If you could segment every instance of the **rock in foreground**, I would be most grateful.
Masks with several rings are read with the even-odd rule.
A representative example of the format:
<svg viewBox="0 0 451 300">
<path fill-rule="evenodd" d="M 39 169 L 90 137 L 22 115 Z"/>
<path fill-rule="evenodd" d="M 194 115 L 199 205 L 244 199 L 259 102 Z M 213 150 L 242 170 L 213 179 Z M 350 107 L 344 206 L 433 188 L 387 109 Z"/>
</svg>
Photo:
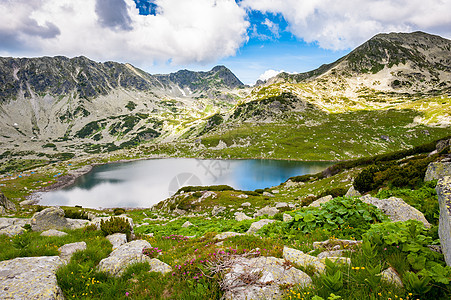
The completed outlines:
<svg viewBox="0 0 451 300">
<path fill-rule="evenodd" d="M 442 251 L 444 255 L 446 264 L 451 267 L 451 176 L 447 176 L 438 181 L 436 189 L 438 196 L 439 206 L 440 210 L 439 225 L 439 231 L 438 231 L 440 239 Z"/>
</svg>

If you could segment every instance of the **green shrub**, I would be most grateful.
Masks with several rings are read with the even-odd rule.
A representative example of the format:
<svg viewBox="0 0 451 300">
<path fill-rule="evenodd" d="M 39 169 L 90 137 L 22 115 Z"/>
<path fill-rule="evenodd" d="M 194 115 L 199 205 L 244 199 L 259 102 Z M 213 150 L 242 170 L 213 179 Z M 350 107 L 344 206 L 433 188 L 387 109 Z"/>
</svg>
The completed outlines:
<svg viewBox="0 0 451 300">
<path fill-rule="evenodd" d="M 319 198 L 315 196 L 308 196 L 303 198 L 302 198 L 301 202 L 301 206 L 307 206 L 311 204 L 313 202 Z"/>
<path fill-rule="evenodd" d="M 105 236 L 116 233 L 125 233 L 127 236 L 127 240 L 130 240 L 131 235 L 131 231 L 132 229 L 130 223 L 125 218 L 115 217 L 111 217 L 111 218 L 105 221 L 106 220 L 101 220 L 100 228 L 103 233 Z"/>
<path fill-rule="evenodd" d="M 87 211 L 86 213 L 85 211 L 72 208 L 63 208 L 65 215 L 66 218 L 75 219 L 88 219 Z"/>
<path fill-rule="evenodd" d="M 176 193 L 176 195 L 181 193 L 182 192 L 189 192 L 208 191 L 234 191 L 235 189 L 227 185 L 217 185 L 213 186 L 188 186 L 180 188 Z"/>
<path fill-rule="evenodd" d="M 125 209 L 121 208 L 114 208 L 113 213 L 116 215 L 120 215 L 125 213 Z"/>
</svg>

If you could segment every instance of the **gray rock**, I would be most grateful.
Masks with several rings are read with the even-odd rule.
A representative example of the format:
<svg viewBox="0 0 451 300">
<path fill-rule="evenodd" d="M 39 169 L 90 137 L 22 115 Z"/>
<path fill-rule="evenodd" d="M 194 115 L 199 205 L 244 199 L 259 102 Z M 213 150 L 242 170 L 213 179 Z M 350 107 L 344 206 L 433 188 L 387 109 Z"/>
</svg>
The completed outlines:
<svg viewBox="0 0 451 300">
<path fill-rule="evenodd" d="M 273 194 L 279 194 L 280 191 L 276 189 L 271 191 Z"/>
<path fill-rule="evenodd" d="M 249 234 L 254 234 L 264 226 L 271 223 L 275 222 L 275 220 L 266 219 L 262 219 L 262 220 L 252 223 L 250 227 L 246 233 Z"/>
<path fill-rule="evenodd" d="M 251 203 L 249 202 L 245 202 L 240 205 L 243 207 L 250 207 L 251 205 Z"/>
<path fill-rule="evenodd" d="M 438 153 L 442 151 L 446 148 L 450 146 L 451 146 L 451 139 L 447 139 L 449 140 L 441 140 L 437 142 L 436 146 L 436 150 Z"/>
<path fill-rule="evenodd" d="M 47 256 L 45 257 L 22 257 L 0 262 L 0 299 L 64 299 L 63 294 L 57 283 L 56 274 L 56 270 L 65 263 L 57 256 Z"/>
<path fill-rule="evenodd" d="M 68 262 L 69 262 L 73 254 L 78 251 L 82 251 L 86 249 L 87 247 L 86 243 L 83 241 L 84 242 L 79 242 L 66 244 L 57 249 L 60 253 L 60 257 L 63 261 Z"/>
<path fill-rule="evenodd" d="M 237 300 L 254 299 L 282 299 L 284 295 L 280 289 L 280 285 L 296 285 L 302 287 L 306 287 L 312 283 L 311 278 L 305 273 L 293 267 L 287 266 L 283 259 L 272 257 L 260 257 L 248 259 L 243 257 L 235 259 L 229 272 L 224 275 L 223 285 L 226 292 L 223 299 L 233 299 Z"/>
<path fill-rule="evenodd" d="M 30 219 L 18 218 L 0 218 L 0 229 L 2 229 L 8 227 L 12 225 L 18 225 L 23 226 L 30 223 Z"/>
<path fill-rule="evenodd" d="M 440 211 L 439 222 L 439 229 L 438 231 L 440 239 L 442 253 L 444 254 L 445 261 L 448 266 L 451 266 L 451 176 L 447 176 L 439 180 L 437 184 L 436 189 L 438 195 L 438 199 Z"/>
<path fill-rule="evenodd" d="M 126 243 L 127 243 L 127 239 L 126 234 L 122 233 L 114 233 L 116 234 L 109 235 L 105 238 L 108 240 L 109 240 L 112 245 L 112 249 L 114 250 L 118 248 L 122 245 Z"/>
<path fill-rule="evenodd" d="M 42 236 L 46 236 L 48 237 L 55 236 L 59 237 L 67 235 L 67 233 L 60 231 L 52 229 L 44 231 L 39 235 Z"/>
<path fill-rule="evenodd" d="M 214 206 L 214 207 L 211 212 L 212 215 L 214 216 L 220 213 L 221 213 L 226 210 L 226 207 L 220 206 Z"/>
<path fill-rule="evenodd" d="M 14 203 L 8 199 L 7 199 L 5 195 L 0 191 L 0 206 L 2 206 L 7 210 L 9 210 L 16 211 L 16 207 Z"/>
<path fill-rule="evenodd" d="M 265 206 L 259 210 L 254 214 L 254 218 L 257 217 L 265 215 L 272 216 L 273 216 L 279 212 L 279 210 L 277 208 L 268 206 Z"/>
<path fill-rule="evenodd" d="M 181 215 L 186 214 L 186 211 L 181 209 L 176 208 L 176 209 L 173 210 L 173 213 L 177 215 Z"/>
<path fill-rule="evenodd" d="M 401 198 L 391 197 L 387 199 L 380 199 L 366 195 L 360 198 L 363 202 L 374 205 L 388 216 L 390 220 L 394 222 L 412 220 L 417 220 L 423 223 L 425 227 L 430 228 L 430 224 L 421 212 L 415 208 L 409 205 Z"/>
<path fill-rule="evenodd" d="M 39 202 L 39 200 L 37 199 L 32 199 L 30 200 L 25 200 L 20 202 L 20 206 L 33 205 L 38 204 Z"/>
<path fill-rule="evenodd" d="M 361 196 L 360 192 L 356 191 L 353 185 L 350 186 L 352 187 L 350 187 L 345 195 L 345 197 L 359 197 Z"/>
<path fill-rule="evenodd" d="M 98 266 L 99 271 L 103 271 L 115 276 L 119 276 L 128 266 L 135 263 L 146 262 L 150 262 L 150 258 L 142 253 L 143 248 L 147 247 L 151 247 L 150 243 L 146 241 L 142 240 L 135 240 L 128 243 L 122 245 L 111 253 L 109 257 L 101 260 Z"/>
<path fill-rule="evenodd" d="M 276 197 L 274 195 L 268 192 L 263 192 L 263 194 L 262 195 L 266 197 Z"/>
<path fill-rule="evenodd" d="M 245 194 L 241 194 L 237 196 L 238 198 L 247 199 L 249 196 Z"/>
<path fill-rule="evenodd" d="M 343 255 L 344 251 L 345 250 L 334 250 L 330 251 L 325 251 L 318 254 L 317 257 L 319 259 L 335 257 L 341 257 Z"/>
<path fill-rule="evenodd" d="M 172 268 L 167 264 L 159 260 L 160 259 L 152 258 L 154 259 L 150 259 L 149 263 L 151 272 L 158 272 L 163 274 L 163 275 L 172 271 Z"/>
<path fill-rule="evenodd" d="M 326 203 L 333 199 L 332 195 L 327 195 L 327 196 L 320 198 L 316 200 L 309 205 L 307 206 L 310 207 L 320 207 L 321 204 Z"/>
<path fill-rule="evenodd" d="M 10 225 L 1 229 L 0 230 L 0 235 L 4 235 L 11 236 L 20 235 L 24 233 L 25 231 L 25 229 L 20 225 Z"/>
<path fill-rule="evenodd" d="M 395 285 L 399 287 L 403 287 L 403 284 L 401 279 L 398 273 L 391 267 L 387 268 L 389 269 L 384 270 L 381 274 L 381 276 L 382 280 Z"/>
<path fill-rule="evenodd" d="M 425 176 L 424 181 L 438 180 L 439 179 L 446 176 L 451 176 L 451 162 L 433 162 L 428 165 Z"/>
<path fill-rule="evenodd" d="M 81 219 L 72 219 L 66 218 L 67 222 L 67 225 L 69 229 L 79 229 L 84 227 L 89 224 L 90 224 L 90 222 L 89 220 Z"/>
<path fill-rule="evenodd" d="M 278 202 L 275 207 L 278 209 L 283 208 L 287 208 L 288 206 L 289 205 L 285 202 Z"/>
<path fill-rule="evenodd" d="M 313 242 L 313 248 L 316 249 L 333 249 L 338 250 L 334 248 L 336 248 L 340 249 L 341 248 L 347 249 L 351 249 L 355 246 L 361 244 L 363 242 L 360 240 L 349 240 L 337 239 L 329 240 L 329 239 L 324 241 L 318 242 Z M 340 247 L 335 247 L 338 246 Z"/>
<path fill-rule="evenodd" d="M 303 252 L 299 250 L 293 249 L 285 246 L 283 250 L 283 258 L 292 263 L 296 264 L 305 268 L 311 266 L 315 268 L 317 274 L 318 273 L 324 273 L 325 271 L 325 264 L 318 259 L 317 257 L 306 254 Z"/>
<path fill-rule="evenodd" d="M 64 216 L 64 210 L 59 207 L 49 207 L 39 212 L 35 213 L 31 220 L 32 231 L 42 231 L 50 229 L 63 229 L 68 228 L 68 224 L 67 220 Z"/>
<path fill-rule="evenodd" d="M 191 227 L 189 226 L 194 226 L 191 222 L 187 221 L 181 226 L 184 228 Z"/>
<path fill-rule="evenodd" d="M 0 215 L 2 215 L 6 214 L 6 209 L 2 206 L 0 206 Z"/>
<path fill-rule="evenodd" d="M 242 233 L 230 232 L 222 232 L 224 233 L 220 233 L 215 236 L 215 239 L 221 240 L 231 237 L 244 235 Z"/>
<path fill-rule="evenodd" d="M 291 215 L 287 214 L 283 214 L 283 221 L 286 222 L 290 222 L 294 219 Z"/>
<path fill-rule="evenodd" d="M 244 213 L 240 212 L 236 212 L 238 213 L 235 213 L 235 220 L 239 222 L 245 220 L 247 220 L 252 219 L 252 218 L 248 216 Z"/>
</svg>

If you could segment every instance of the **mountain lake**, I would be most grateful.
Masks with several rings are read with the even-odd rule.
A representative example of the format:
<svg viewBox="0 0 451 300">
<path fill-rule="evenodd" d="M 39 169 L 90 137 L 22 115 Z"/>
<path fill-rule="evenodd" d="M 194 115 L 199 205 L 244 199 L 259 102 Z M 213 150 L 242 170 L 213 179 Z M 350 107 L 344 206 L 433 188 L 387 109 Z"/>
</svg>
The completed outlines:
<svg viewBox="0 0 451 300">
<path fill-rule="evenodd" d="M 253 190 L 276 186 L 287 180 L 289 177 L 320 172 L 332 164 L 331 162 L 308 162 L 273 160 L 209 160 L 172 158 L 170 159 L 155 159 L 109 164 L 94 167 L 92 171 L 78 178 L 73 185 L 62 189 L 38 194 L 40 205 L 80 206 L 90 208 L 104 208 L 121 207 L 134 208 L 138 207 L 147 208 L 171 196 L 180 188 L 184 186 L 217 185 L 227 185 L 240 190 Z"/>
</svg>

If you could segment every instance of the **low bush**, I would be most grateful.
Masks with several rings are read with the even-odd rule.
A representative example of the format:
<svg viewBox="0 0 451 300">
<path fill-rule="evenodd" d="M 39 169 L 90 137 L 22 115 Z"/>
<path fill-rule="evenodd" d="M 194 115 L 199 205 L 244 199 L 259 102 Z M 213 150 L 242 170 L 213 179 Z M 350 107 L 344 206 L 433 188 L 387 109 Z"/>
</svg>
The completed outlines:
<svg viewBox="0 0 451 300">
<path fill-rule="evenodd" d="M 86 213 L 85 211 L 73 208 L 63 208 L 65 215 L 66 218 L 75 219 L 88 219 L 87 211 Z"/>
<path fill-rule="evenodd" d="M 103 233 L 105 236 L 116 233 L 125 233 L 127 237 L 127 240 L 130 240 L 131 235 L 131 231 L 132 229 L 130 223 L 125 218 L 115 217 L 111 217 L 111 218 L 105 221 L 106 220 L 101 220 L 100 228 Z"/>
</svg>

